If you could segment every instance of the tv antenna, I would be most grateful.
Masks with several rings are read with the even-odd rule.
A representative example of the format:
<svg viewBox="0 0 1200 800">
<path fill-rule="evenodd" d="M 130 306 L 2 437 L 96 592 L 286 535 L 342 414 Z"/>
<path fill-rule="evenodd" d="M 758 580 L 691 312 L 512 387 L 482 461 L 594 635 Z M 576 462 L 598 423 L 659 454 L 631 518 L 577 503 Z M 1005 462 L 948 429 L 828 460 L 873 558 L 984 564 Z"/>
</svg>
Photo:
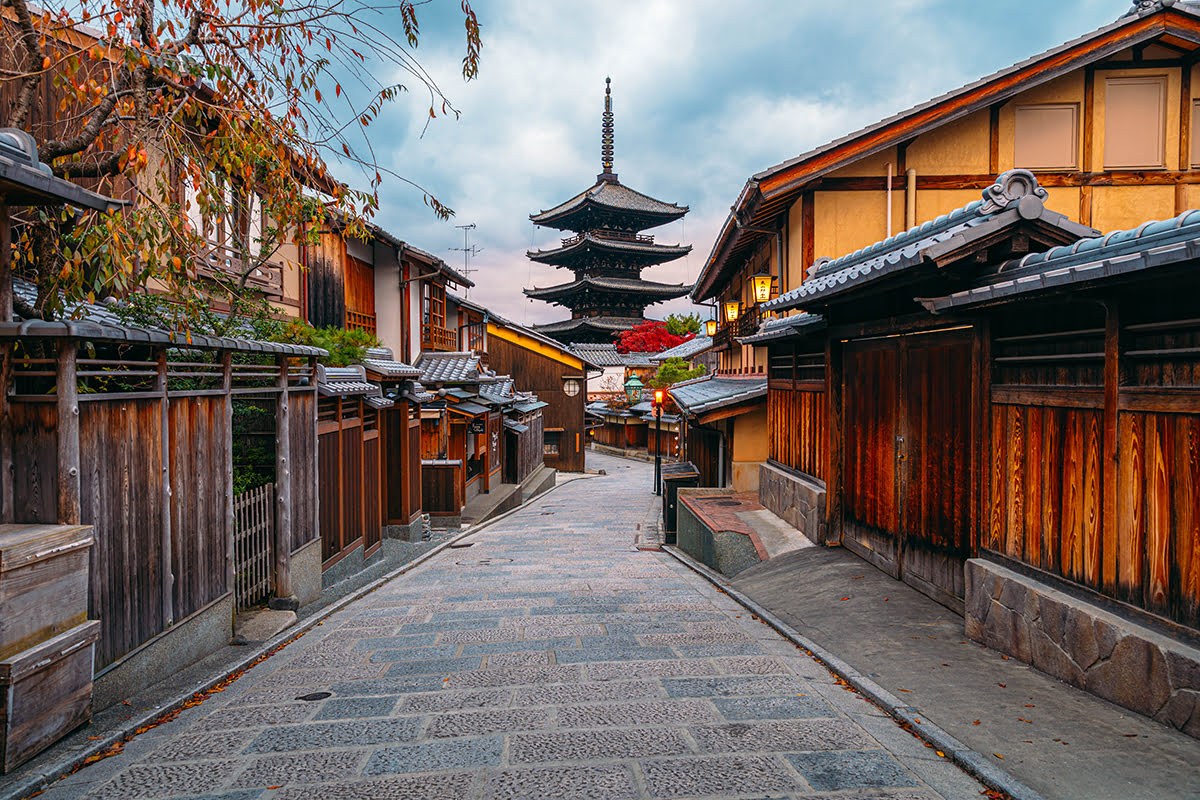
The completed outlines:
<svg viewBox="0 0 1200 800">
<path fill-rule="evenodd" d="M 454 226 L 457 228 L 463 230 L 464 238 L 464 247 L 460 248 L 453 247 L 448 249 L 463 253 L 464 261 L 462 273 L 466 278 L 470 279 L 470 275 L 479 270 L 470 266 L 471 258 L 484 251 L 469 242 L 470 231 L 475 230 L 478 226 L 474 223 L 469 224 Z M 467 299 L 470 299 L 470 287 L 464 287 Z"/>
</svg>

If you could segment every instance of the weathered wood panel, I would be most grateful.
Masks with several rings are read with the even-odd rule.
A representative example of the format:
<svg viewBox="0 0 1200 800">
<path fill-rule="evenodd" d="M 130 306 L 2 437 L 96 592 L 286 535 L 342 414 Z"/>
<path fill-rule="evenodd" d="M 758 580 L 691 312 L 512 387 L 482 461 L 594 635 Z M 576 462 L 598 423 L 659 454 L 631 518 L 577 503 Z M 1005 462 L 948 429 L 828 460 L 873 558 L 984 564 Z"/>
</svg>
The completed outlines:
<svg viewBox="0 0 1200 800">
<path fill-rule="evenodd" d="M 15 402 L 10 405 L 13 430 L 13 453 L 18 454 L 15 463 L 20 465 L 13 473 L 14 521 L 52 523 L 57 522 L 57 406 L 52 403 L 27 403 Z"/>
<path fill-rule="evenodd" d="M 824 482 L 827 472 L 827 421 L 826 398 L 824 391 L 801 390 L 795 391 L 785 389 L 771 388 L 768 392 L 769 455 L 772 460 Z"/>
<path fill-rule="evenodd" d="M 341 448 L 342 457 L 341 464 L 342 528 L 338 548 L 339 553 L 347 549 L 363 537 L 365 530 L 365 504 L 363 498 L 364 477 L 363 460 L 363 442 L 361 425 L 345 425 L 342 431 Z"/>
<path fill-rule="evenodd" d="M 89 618 L 100 620 L 101 630 L 96 652 L 96 668 L 102 668 L 162 631 L 166 625 L 162 613 L 162 492 L 146 488 L 161 486 L 162 451 L 160 414 L 161 400 L 156 397 L 144 399 L 92 400 L 80 404 L 81 522 L 95 527 L 96 543 L 92 550 Z"/>
<path fill-rule="evenodd" d="M 322 541 L 322 561 L 328 561 L 340 551 L 341 541 L 342 494 L 340 484 L 341 471 L 339 467 L 340 439 L 338 432 L 334 430 L 320 433 L 318 443 L 318 462 L 317 467 L 320 478 L 320 493 L 318 509 L 319 530 Z"/>
<path fill-rule="evenodd" d="M 289 409 L 291 417 L 289 428 L 291 464 L 291 483 L 292 521 L 291 544 L 293 552 L 317 538 L 319 534 L 319 524 L 317 518 L 317 496 L 315 492 L 317 464 L 316 399 L 315 392 L 292 392 L 289 397 Z"/>
<path fill-rule="evenodd" d="M 423 465 L 422 470 L 423 475 L 422 488 L 422 505 L 425 512 L 435 516 L 457 516 L 461 511 L 462 505 L 461 501 L 462 493 L 460 481 L 460 466 L 441 466 Z"/>
<path fill-rule="evenodd" d="M 230 433 L 224 412 L 225 397 L 185 397 L 171 400 L 169 415 L 169 452 L 171 467 L 171 514 L 172 570 L 174 574 L 174 606 L 176 619 L 183 619 L 229 591 L 226 564 L 232 532 L 227 527 L 226 504 L 226 481 L 231 479 Z"/>
<path fill-rule="evenodd" d="M 378 429 L 364 432 L 362 443 L 362 473 L 361 488 L 362 530 L 366 551 L 380 546 L 382 535 L 381 476 L 381 441 Z"/>
</svg>

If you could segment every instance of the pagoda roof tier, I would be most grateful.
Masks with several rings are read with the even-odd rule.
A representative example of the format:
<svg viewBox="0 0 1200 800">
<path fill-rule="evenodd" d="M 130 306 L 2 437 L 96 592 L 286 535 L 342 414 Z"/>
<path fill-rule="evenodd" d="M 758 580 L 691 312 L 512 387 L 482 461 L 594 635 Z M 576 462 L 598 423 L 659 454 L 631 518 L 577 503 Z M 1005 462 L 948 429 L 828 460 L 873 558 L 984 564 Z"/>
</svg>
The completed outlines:
<svg viewBox="0 0 1200 800">
<path fill-rule="evenodd" d="M 550 250 L 528 251 L 527 256 L 533 261 L 558 266 L 570 266 L 594 254 L 618 257 L 627 265 L 651 266 L 671 261 L 688 254 L 692 249 L 690 245 L 663 245 L 654 243 L 652 237 L 643 236 L 620 238 L 588 232 L 564 240 L 561 247 Z"/>
<path fill-rule="evenodd" d="M 667 284 L 635 279 L 590 276 L 586 276 L 572 282 L 544 288 L 524 289 L 525 295 L 531 298 L 555 302 L 560 302 L 573 296 L 589 293 L 620 295 L 629 294 L 647 298 L 647 304 L 672 299 L 686 295 L 692 288 L 687 284 Z"/>
<path fill-rule="evenodd" d="M 599 224 L 638 231 L 660 226 L 681 218 L 690 211 L 688 207 L 657 200 L 621 184 L 614 175 L 601 175 L 593 186 L 560 205 L 530 217 L 535 224 L 562 230 L 580 231 L 595 227 Z"/>
<path fill-rule="evenodd" d="M 614 334 L 631 329 L 646 322 L 644 317 L 594 316 L 574 318 L 535 326 L 535 330 L 546 335 L 557 337 L 563 334 L 577 334 L 585 332 L 606 334 L 609 338 Z"/>
</svg>

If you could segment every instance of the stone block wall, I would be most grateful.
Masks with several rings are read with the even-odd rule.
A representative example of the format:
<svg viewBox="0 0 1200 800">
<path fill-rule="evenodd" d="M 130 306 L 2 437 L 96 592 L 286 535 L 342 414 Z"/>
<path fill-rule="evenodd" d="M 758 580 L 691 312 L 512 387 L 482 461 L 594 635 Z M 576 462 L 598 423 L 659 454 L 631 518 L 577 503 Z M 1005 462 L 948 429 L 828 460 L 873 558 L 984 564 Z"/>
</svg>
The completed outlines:
<svg viewBox="0 0 1200 800">
<path fill-rule="evenodd" d="M 701 490 L 681 489 L 681 500 L 678 507 L 677 526 L 677 547 L 694 559 L 723 574 L 732 577 L 743 570 L 760 563 L 759 555 L 750 536 L 734 531 L 712 530 L 698 514 L 688 505 L 682 495 Z M 702 490 L 711 493 L 713 489 Z"/>
<path fill-rule="evenodd" d="M 818 545 L 826 545 L 828 528 L 826 513 L 826 489 L 820 485 L 768 463 L 762 463 L 759 467 L 759 502 L 766 508 L 801 532 L 808 539 Z"/>
<path fill-rule="evenodd" d="M 1063 681 L 1194 736 L 1200 739 L 1200 650 L 999 565 L 975 558 L 966 564 L 965 626 L 968 637 L 1031 665 Z"/>
</svg>

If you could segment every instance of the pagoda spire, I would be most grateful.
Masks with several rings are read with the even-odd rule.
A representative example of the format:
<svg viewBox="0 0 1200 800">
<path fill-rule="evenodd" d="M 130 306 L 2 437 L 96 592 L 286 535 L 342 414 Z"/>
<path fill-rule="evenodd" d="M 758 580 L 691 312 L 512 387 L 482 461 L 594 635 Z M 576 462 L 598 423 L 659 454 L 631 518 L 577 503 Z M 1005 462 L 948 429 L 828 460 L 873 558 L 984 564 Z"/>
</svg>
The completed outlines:
<svg viewBox="0 0 1200 800">
<path fill-rule="evenodd" d="M 602 121 L 602 171 L 597 180 L 617 182 L 617 175 L 613 172 L 614 160 L 614 119 L 612 110 L 611 87 L 611 77 L 606 77 L 606 85 L 604 111 Z"/>
</svg>

